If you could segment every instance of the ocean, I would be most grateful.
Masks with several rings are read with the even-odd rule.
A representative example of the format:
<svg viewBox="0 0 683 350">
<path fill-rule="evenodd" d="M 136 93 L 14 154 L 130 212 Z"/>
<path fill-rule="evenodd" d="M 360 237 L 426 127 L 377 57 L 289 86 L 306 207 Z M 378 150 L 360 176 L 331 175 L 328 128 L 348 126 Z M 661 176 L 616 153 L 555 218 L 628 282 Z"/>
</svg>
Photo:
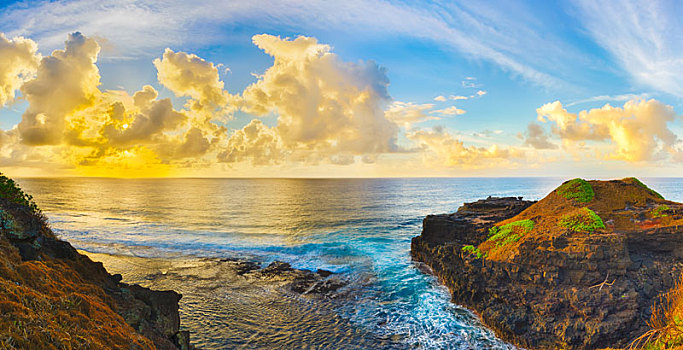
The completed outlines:
<svg viewBox="0 0 683 350">
<path fill-rule="evenodd" d="M 32 194 L 57 234 L 80 250 L 139 259 L 125 266 L 124 280 L 154 287 L 170 287 L 182 289 L 181 315 L 183 327 L 190 330 L 195 344 L 205 349 L 270 348 L 485 349 L 513 349 L 482 325 L 471 312 L 451 303 L 449 293 L 433 276 L 423 273 L 410 258 L 410 239 L 420 234 L 423 218 L 429 214 L 454 212 L 462 203 L 492 196 L 522 196 L 526 199 L 540 199 L 563 182 L 558 178 L 311 179 L 116 179 L 94 178 L 25 178 L 16 180 L 26 192 Z M 298 269 L 325 269 L 335 272 L 349 282 L 347 296 L 333 300 L 277 297 L 264 289 L 249 289 L 232 279 L 222 281 L 220 273 L 211 274 L 211 287 L 206 286 L 201 278 L 186 275 L 172 285 L 148 276 L 144 262 L 149 257 L 156 261 L 210 258 L 242 258 L 266 264 L 276 260 L 287 262 Z M 668 199 L 683 202 L 683 178 L 641 179 Z"/>
</svg>

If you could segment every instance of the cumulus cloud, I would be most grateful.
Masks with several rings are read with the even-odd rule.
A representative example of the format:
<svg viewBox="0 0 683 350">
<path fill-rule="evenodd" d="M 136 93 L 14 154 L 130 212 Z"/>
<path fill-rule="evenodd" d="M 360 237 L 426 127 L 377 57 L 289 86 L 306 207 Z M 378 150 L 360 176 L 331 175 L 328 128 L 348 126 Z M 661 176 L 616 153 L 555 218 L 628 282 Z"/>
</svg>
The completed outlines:
<svg viewBox="0 0 683 350">
<path fill-rule="evenodd" d="M 224 85 L 219 76 L 218 67 L 211 63 L 195 55 L 182 52 L 175 52 L 167 47 L 162 57 L 154 60 L 154 64 L 158 72 L 157 76 L 159 82 L 173 92 L 177 96 L 187 96 L 193 98 L 187 105 L 192 110 L 208 110 L 215 115 L 217 110 L 222 110 L 217 114 L 232 112 L 232 108 L 222 111 L 225 107 L 234 107 L 234 98 L 224 89 Z"/>
<path fill-rule="evenodd" d="M 549 136 L 541 125 L 532 122 L 528 124 L 526 134 L 524 140 L 524 145 L 532 147 L 536 149 L 556 149 L 559 147 L 549 140 Z"/>
<path fill-rule="evenodd" d="M 630 161 L 642 161 L 655 160 L 667 152 L 676 153 L 675 146 L 678 140 L 675 134 L 669 129 L 668 124 L 676 119 L 676 115 L 672 107 L 653 99 L 648 100 L 634 100 L 628 101 L 621 107 L 613 107 L 607 104 L 600 108 L 581 111 L 577 114 L 568 112 L 559 101 L 548 103 L 537 109 L 538 121 L 553 123 L 552 133 L 562 138 L 564 149 L 570 149 L 578 142 L 590 141 L 607 143 L 612 148 L 606 156 L 609 158 Z"/>
<path fill-rule="evenodd" d="M 416 104 L 409 102 L 408 103 L 399 101 L 394 101 L 385 112 L 385 117 L 399 125 L 402 125 L 409 129 L 414 124 L 429 120 L 438 120 L 439 118 L 428 114 L 427 112 L 435 106 L 432 104 Z"/>
<path fill-rule="evenodd" d="M 313 158 L 329 158 L 339 155 L 359 155 L 389 152 L 397 148 L 395 141 L 398 129 L 397 125 L 385 117 L 384 109 L 390 100 L 387 88 L 389 82 L 385 70 L 373 62 L 350 63 L 341 61 L 332 51 L 328 45 L 321 44 L 314 38 L 300 36 L 294 40 L 264 34 L 253 36 L 253 43 L 274 58 L 274 64 L 258 77 L 258 81 L 247 87 L 243 93 L 243 111 L 262 117 L 271 113 L 277 114 L 277 124 L 275 128 L 283 147 L 302 157 L 307 153 Z"/>
<path fill-rule="evenodd" d="M 466 113 L 466 111 L 458 108 L 456 106 L 453 106 L 442 109 L 436 110 L 434 110 L 429 113 L 438 114 L 439 114 L 447 116 L 461 115 Z"/>
<path fill-rule="evenodd" d="M 259 119 L 254 119 L 242 129 L 235 130 L 230 137 L 226 148 L 218 154 L 218 160 L 224 162 L 231 163 L 245 161 L 250 161 L 255 165 L 263 165 L 279 163 L 283 160 L 285 151 L 279 135 L 276 130 L 265 125 Z"/>
<path fill-rule="evenodd" d="M 503 163 L 508 162 L 512 159 L 524 157 L 524 152 L 511 147 L 504 148 L 495 144 L 488 147 L 467 146 L 461 141 L 456 138 L 442 127 L 435 127 L 428 130 L 417 130 L 406 133 L 406 137 L 416 143 L 419 149 L 425 152 L 425 159 L 439 165 L 443 165 L 451 167 L 476 168 L 499 166 Z"/>
<path fill-rule="evenodd" d="M 452 95 L 448 97 L 450 98 L 448 99 L 455 100 L 466 100 L 470 97 L 459 95 Z"/>
<path fill-rule="evenodd" d="M 79 33 L 69 35 L 63 50 L 56 50 L 36 63 L 37 69 L 33 77 L 19 88 L 29 105 L 16 128 L 0 133 L 0 163 L 26 166 L 46 164 L 56 167 L 96 166 L 101 167 L 134 165 L 139 168 L 178 166 L 188 158 L 198 161 L 220 143 L 227 139 L 227 129 L 211 121 L 229 108 L 235 108 L 235 99 L 224 90 L 215 66 L 193 55 L 168 50 L 155 63 L 159 70 L 160 82 L 178 95 L 190 97 L 184 109 L 176 109 L 169 98 L 160 99 L 155 88 L 148 85 L 131 95 L 123 91 L 100 91 L 100 73 L 96 64 L 100 48 L 96 41 Z M 35 52 L 33 44 L 15 39 L 13 43 L 23 43 L 29 52 Z"/>
<path fill-rule="evenodd" d="M 441 95 L 440 95 L 436 97 L 435 96 L 434 100 L 440 102 L 444 102 L 448 99 L 445 96 Z"/>
<path fill-rule="evenodd" d="M 391 99 L 387 91 L 388 81 L 385 70 L 373 62 L 344 62 L 332 53 L 330 46 L 318 43 L 315 38 L 299 37 L 293 40 L 267 35 L 253 36 L 254 44 L 275 58 L 274 64 L 239 96 L 229 94 L 219 76 L 219 67 L 195 55 L 168 49 L 154 63 L 159 83 L 187 101 L 183 108 L 176 108 L 169 98 L 160 98 L 156 89 L 148 84 L 130 96 L 126 91 L 100 90 L 100 73 L 96 64 L 100 48 L 96 40 L 74 32 L 65 43 L 65 47 L 35 62 L 35 73 L 27 82 L 3 81 L 5 101 L 14 98 L 9 94 L 18 86 L 29 105 L 16 129 L 0 133 L 1 155 L 28 163 L 30 158 L 49 160 L 67 167 L 84 166 L 120 166 L 127 163 L 172 167 L 210 161 L 208 157 L 229 163 L 249 161 L 256 165 L 290 162 L 349 164 L 357 159 L 373 163 L 379 154 L 398 150 L 396 143 L 400 123 L 406 125 L 435 118 L 424 113 L 432 105 L 396 104 L 385 113 Z M 219 124 L 239 108 L 256 116 L 277 115 L 276 126 L 268 126 L 256 118 L 240 129 L 231 131 Z M 35 43 L 15 39 L 2 43 L 35 55 Z M 25 72 L 10 67 L 15 75 L 21 76 Z"/>
<path fill-rule="evenodd" d="M 8 39 L 3 33 L 0 33 L 0 107 L 14 100 L 16 92 L 26 80 L 30 79 L 37 69 L 40 60 L 40 56 L 37 52 L 37 44 L 31 40 L 20 37 L 16 37 L 12 39 Z"/>
<path fill-rule="evenodd" d="M 65 50 L 56 50 L 49 56 L 42 58 L 35 78 L 25 83 L 21 88 L 21 92 L 29 104 L 18 126 L 23 142 L 30 145 L 52 145 L 60 143 L 64 134 L 66 117 L 76 110 L 92 104 L 99 92 L 98 87 L 100 80 L 99 70 L 95 64 L 100 49 L 95 40 L 86 37 L 77 32 L 69 35 Z"/>
</svg>

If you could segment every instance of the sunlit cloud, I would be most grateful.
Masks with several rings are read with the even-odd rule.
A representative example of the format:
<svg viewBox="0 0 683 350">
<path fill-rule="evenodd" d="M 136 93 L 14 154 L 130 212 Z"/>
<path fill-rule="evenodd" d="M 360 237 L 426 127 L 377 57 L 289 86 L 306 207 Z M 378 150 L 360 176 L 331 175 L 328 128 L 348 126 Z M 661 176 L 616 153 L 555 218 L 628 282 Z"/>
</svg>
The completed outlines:
<svg viewBox="0 0 683 350">
<path fill-rule="evenodd" d="M 409 128 L 414 124 L 423 122 L 429 120 L 439 120 L 440 118 L 429 114 L 429 111 L 435 106 L 432 104 L 417 104 L 408 102 L 394 101 L 385 112 L 385 117 L 390 120 L 399 125 Z"/>
<path fill-rule="evenodd" d="M 14 101 L 17 90 L 22 86 L 24 82 L 30 79 L 36 71 L 40 60 L 40 56 L 37 52 L 37 44 L 31 40 L 20 37 L 9 39 L 2 33 L 0 33 L 0 107 L 6 104 Z"/>
<path fill-rule="evenodd" d="M 650 100 L 634 100 L 628 101 L 621 107 L 613 107 L 607 104 L 602 107 L 573 113 L 568 112 L 559 101 L 548 103 L 537 109 L 538 121 L 552 123 L 552 133 L 560 138 L 564 149 L 571 150 L 585 142 L 604 143 L 610 146 L 609 151 L 602 155 L 606 158 L 633 161 L 650 161 L 660 159 L 668 154 L 678 154 L 677 148 L 678 138 L 667 125 L 677 119 L 676 115 L 672 107 L 655 100 Z M 527 139 L 528 144 L 544 140 L 538 138 L 538 134 L 530 129 L 531 140 Z"/>
<path fill-rule="evenodd" d="M 373 62 L 348 63 L 341 60 L 331 50 L 330 46 L 321 44 L 314 38 L 301 36 L 295 39 L 285 39 L 275 36 L 263 34 L 254 36 L 252 42 L 266 53 L 274 57 L 274 63 L 257 81 L 246 88 L 243 94 L 243 110 L 257 116 L 264 116 L 270 113 L 277 113 L 277 124 L 274 128 L 283 147 L 287 149 L 293 159 L 317 162 L 322 160 L 359 155 L 384 153 L 396 150 L 397 125 L 386 118 L 384 110 L 390 99 L 387 88 L 389 82 L 384 69 Z"/>
<path fill-rule="evenodd" d="M 452 106 L 445 108 L 431 111 L 430 113 L 443 115 L 446 116 L 450 116 L 461 115 L 466 113 L 466 111 L 456 107 L 457 106 Z"/>
<path fill-rule="evenodd" d="M 509 165 L 516 159 L 522 159 L 526 157 L 522 150 L 512 147 L 504 147 L 494 144 L 488 147 L 466 146 L 463 141 L 459 140 L 450 133 L 444 127 L 435 127 L 431 129 L 424 129 L 414 130 L 406 133 L 406 137 L 417 144 L 417 147 L 423 151 L 423 156 L 426 162 L 433 165 L 451 167 L 459 167 L 467 169 L 488 168 L 500 167 L 503 163 Z"/>
</svg>

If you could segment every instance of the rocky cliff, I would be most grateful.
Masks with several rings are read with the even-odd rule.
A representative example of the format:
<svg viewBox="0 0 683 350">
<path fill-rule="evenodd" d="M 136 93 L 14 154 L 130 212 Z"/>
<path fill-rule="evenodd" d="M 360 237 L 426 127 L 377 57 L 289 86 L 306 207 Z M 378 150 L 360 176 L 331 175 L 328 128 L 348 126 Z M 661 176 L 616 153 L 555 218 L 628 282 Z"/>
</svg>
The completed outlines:
<svg viewBox="0 0 683 350">
<path fill-rule="evenodd" d="M 173 291 L 155 291 L 135 285 L 121 284 L 121 275 L 110 275 L 102 265 L 77 252 L 70 244 L 55 237 L 42 214 L 30 197 L 22 192 L 10 179 L 0 175 L 0 314 L 0 348 L 35 349 L 191 349 L 188 332 L 180 331 L 178 305 L 181 295 Z"/>
<path fill-rule="evenodd" d="M 478 313 L 485 324 L 495 330 L 500 337 L 523 347 L 537 349 L 555 348 L 584 349 L 625 346 L 652 329 L 648 324 L 656 308 L 652 303 L 677 284 L 683 264 L 683 204 L 667 201 L 635 178 L 614 181 L 585 181 L 578 179 L 568 181 L 539 202 L 525 201 L 520 198 L 490 198 L 463 205 L 455 214 L 429 215 L 424 219 L 423 233 L 412 240 L 411 253 L 415 260 L 426 263 L 451 291 L 453 302 L 464 305 Z"/>
</svg>

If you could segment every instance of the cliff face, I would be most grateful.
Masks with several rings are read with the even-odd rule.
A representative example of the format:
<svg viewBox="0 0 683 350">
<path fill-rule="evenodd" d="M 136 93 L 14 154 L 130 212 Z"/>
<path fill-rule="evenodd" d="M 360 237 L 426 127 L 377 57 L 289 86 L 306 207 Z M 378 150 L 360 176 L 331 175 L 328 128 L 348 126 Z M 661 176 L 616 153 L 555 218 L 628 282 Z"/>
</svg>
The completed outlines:
<svg viewBox="0 0 683 350">
<path fill-rule="evenodd" d="M 111 275 L 98 263 L 79 253 L 67 242 L 57 239 L 48 226 L 44 218 L 33 202 L 8 179 L 0 175 L 0 314 L 0 348 L 39 349 L 69 349 L 73 348 L 90 349 L 110 348 L 119 349 L 190 349 L 188 333 L 179 331 L 180 322 L 177 305 L 182 295 L 172 291 L 154 291 L 138 286 L 121 283 L 121 275 Z"/>
<path fill-rule="evenodd" d="M 428 216 L 424 220 L 423 233 L 412 241 L 411 252 L 415 260 L 426 263 L 451 291 L 453 302 L 467 306 L 480 314 L 485 324 L 495 330 L 502 338 L 524 347 L 584 349 L 624 346 L 649 330 L 648 323 L 658 296 L 674 287 L 683 265 L 683 205 L 665 200 L 634 178 L 617 181 L 585 181 L 575 180 L 568 182 L 537 203 L 514 198 L 490 198 L 466 204 L 453 214 Z"/>
</svg>

